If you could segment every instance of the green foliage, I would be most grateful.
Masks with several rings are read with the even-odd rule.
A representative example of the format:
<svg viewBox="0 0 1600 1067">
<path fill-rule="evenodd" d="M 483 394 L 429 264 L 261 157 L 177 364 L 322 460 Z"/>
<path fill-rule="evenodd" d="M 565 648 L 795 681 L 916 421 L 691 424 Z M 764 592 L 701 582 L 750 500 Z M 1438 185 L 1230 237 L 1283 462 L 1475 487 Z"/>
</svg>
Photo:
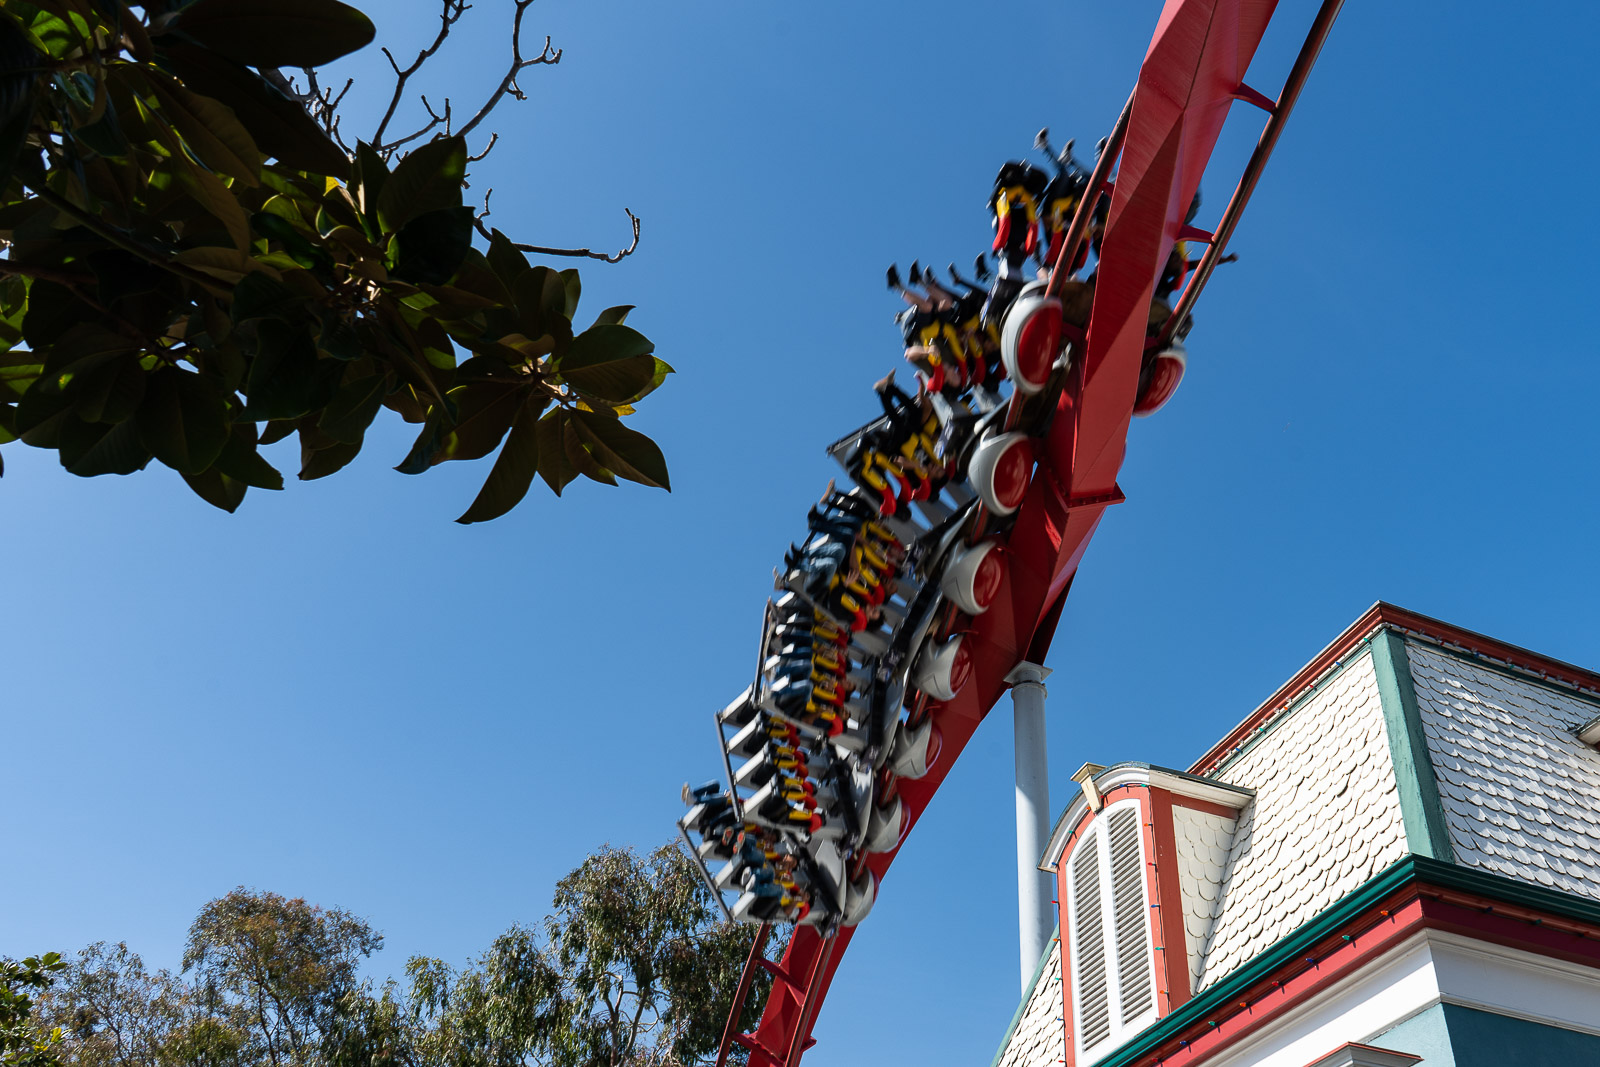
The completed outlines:
<svg viewBox="0 0 1600 1067">
<path fill-rule="evenodd" d="M 33 1021 L 33 1000 L 26 991 L 42 991 L 49 988 L 58 973 L 66 967 L 59 954 L 51 952 L 39 957 L 29 957 L 19 962 L 0 959 L 0 1063 L 8 1067 L 56 1067 L 60 1062 L 58 1046 L 62 1038 L 60 1028 L 41 1031 Z"/>
<path fill-rule="evenodd" d="M 627 1067 L 684 1067 L 713 1060 L 723 1022 L 751 942 L 752 930 L 724 922 L 689 859 L 673 844 L 644 857 L 626 849 L 603 848 L 557 884 L 553 912 L 538 929 L 514 925 L 480 957 L 459 970 L 436 959 L 415 956 L 405 966 L 405 980 L 376 987 L 355 974 L 362 960 L 381 947 L 382 937 L 349 913 L 241 888 L 206 905 L 191 927 L 184 963 L 190 982 L 162 971 L 152 975 L 125 945 L 87 947 L 40 1004 L 40 1015 L 55 1031 L 52 1054 L 69 1067 Z M 744 1023 L 753 1026 L 762 996 L 756 996 Z M 759 973 L 758 993 L 770 988 L 770 975 Z M 57 1060 L 17 1060 L 41 1067 Z"/>
<path fill-rule="evenodd" d="M 370 42 L 374 29 L 364 14 L 334 0 L 201 0 L 130 7 L 121 0 L 8 0 L 0 12 L 0 239 L 9 247 L 0 262 L 0 439 L 55 450 L 67 471 L 83 476 L 133 473 L 155 460 L 172 468 L 207 502 L 233 512 L 251 488 L 281 489 L 283 480 L 258 449 L 297 433 L 303 480 L 331 475 L 359 455 L 366 431 L 385 407 L 420 429 L 398 470 L 416 475 L 442 462 L 498 456 L 461 523 L 493 519 L 518 504 L 538 475 L 558 494 L 576 477 L 670 488 L 666 465 L 656 444 L 621 421 L 673 370 L 625 320 L 628 308 L 609 308 L 587 329 L 577 327 L 578 272 L 533 265 L 504 234 L 493 230 L 485 252 L 472 247 L 477 220 L 461 199 L 469 152 L 462 136 L 436 136 L 390 166 L 383 152 L 361 143 L 352 162 L 297 101 L 275 87 L 276 67 L 323 64 Z"/>
<path fill-rule="evenodd" d="M 349 912 L 312 906 L 301 900 L 241 888 L 207 904 L 192 925 L 183 959 L 185 971 L 194 970 L 200 986 L 249 1014 L 250 1026 L 273 1062 L 310 1063 L 317 1046 L 333 1031 L 341 1002 L 358 984 L 356 971 L 362 959 L 381 948 L 383 937 Z"/>
<path fill-rule="evenodd" d="M 713 1058 L 750 943 L 751 930 L 722 921 L 691 862 L 672 844 L 642 858 L 631 850 L 604 847 L 557 884 L 553 912 L 541 933 L 519 926 L 500 936 L 484 956 L 459 973 L 438 960 L 416 958 L 408 965 L 409 991 L 402 997 L 394 990 L 354 999 L 366 1007 L 347 1012 L 350 1019 L 370 1019 L 376 1024 L 340 1049 L 411 1048 L 410 1061 L 422 1064 L 546 1065 L 550 1067 L 696 1064 Z M 369 1059 L 335 1055 L 329 1064 L 368 1067 Z"/>
</svg>

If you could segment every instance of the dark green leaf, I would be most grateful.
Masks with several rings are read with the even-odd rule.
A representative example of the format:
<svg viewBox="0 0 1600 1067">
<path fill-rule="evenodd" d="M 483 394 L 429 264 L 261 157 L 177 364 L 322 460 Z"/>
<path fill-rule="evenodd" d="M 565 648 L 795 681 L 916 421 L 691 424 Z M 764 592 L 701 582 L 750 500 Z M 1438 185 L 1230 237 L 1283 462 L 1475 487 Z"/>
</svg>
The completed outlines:
<svg viewBox="0 0 1600 1067">
<path fill-rule="evenodd" d="M 93 322 L 77 323 L 62 334 L 46 350 L 40 387 L 69 393 L 79 377 L 90 374 L 112 362 L 135 351 L 136 347 L 133 342 Z"/>
<path fill-rule="evenodd" d="M 417 327 L 417 337 L 425 358 L 430 366 L 444 370 L 454 369 L 456 365 L 456 350 L 444 326 L 436 319 L 423 317 Z"/>
<path fill-rule="evenodd" d="M 570 337 L 570 321 L 565 317 L 566 289 L 559 273 L 547 267 L 537 266 L 522 274 L 513 285 L 512 289 L 523 334 L 534 341 L 547 333 L 561 342 Z"/>
<path fill-rule="evenodd" d="M 452 287 L 504 309 L 498 315 L 506 321 L 504 327 L 497 330 L 495 336 L 515 329 L 514 314 L 509 310 L 512 300 L 510 288 L 495 272 L 484 255 L 476 249 L 470 249 Z"/>
<path fill-rule="evenodd" d="M 519 410 L 504 445 L 479 493 L 467 511 L 455 521 L 466 524 L 490 520 L 506 513 L 524 498 L 539 468 L 540 415 L 547 403 L 544 398 L 530 397 Z"/>
<path fill-rule="evenodd" d="M 211 98 L 195 93 L 153 67 L 127 65 L 116 69 L 137 72 L 157 97 L 161 114 L 182 136 L 184 141 L 197 158 L 208 167 L 238 179 L 249 187 L 259 184 L 261 157 L 255 141 L 230 108 Z"/>
<path fill-rule="evenodd" d="M 263 68 L 322 66 L 369 44 L 376 32 L 372 22 L 358 10 L 336 0 L 199 0 L 184 8 L 172 28 L 240 63 Z"/>
<path fill-rule="evenodd" d="M 358 329 L 354 324 L 343 319 L 330 316 L 324 322 L 319 339 L 319 348 L 334 358 L 344 361 L 350 361 L 360 358 L 364 353 Z"/>
<path fill-rule="evenodd" d="M 136 420 L 129 419 L 113 426 L 76 420 L 64 427 L 59 457 L 63 466 L 72 474 L 83 477 L 111 474 L 125 475 L 143 469 L 152 457 L 151 451 L 142 443 Z"/>
<path fill-rule="evenodd" d="M 229 438 L 214 464 L 213 469 L 242 484 L 267 490 L 282 490 L 283 477 L 258 451 L 255 427 L 249 423 L 234 423 Z"/>
<path fill-rule="evenodd" d="M 313 480 L 333 474 L 347 465 L 358 455 L 362 447 L 362 440 L 351 442 L 338 442 L 329 447 L 312 450 L 302 446 L 302 467 L 298 476 L 302 480 Z"/>
<path fill-rule="evenodd" d="M 490 266 L 509 291 L 519 277 L 532 267 L 525 255 L 498 229 L 492 230 L 487 259 Z"/>
<path fill-rule="evenodd" d="M 524 394 L 521 390 L 501 384 L 482 383 L 458 387 L 450 392 L 450 397 L 457 404 L 458 414 L 456 423 L 443 429 L 440 438 L 440 447 L 430 461 L 435 464 L 452 460 L 467 460 L 481 458 L 494 450 L 506 433 L 521 407 Z"/>
<path fill-rule="evenodd" d="M 428 212 L 409 221 L 395 237 L 396 253 L 390 276 L 404 281 L 440 285 L 448 283 L 458 271 L 470 246 L 473 229 L 473 208 L 464 206 Z"/>
<path fill-rule="evenodd" d="M 216 507 L 231 513 L 237 510 L 248 490 L 247 485 L 224 474 L 213 467 L 198 474 L 183 474 L 183 479 L 199 497 Z"/>
<path fill-rule="evenodd" d="M 234 290 L 231 311 L 232 320 L 235 324 L 256 318 L 275 317 L 290 320 L 298 319 L 305 310 L 306 298 L 298 292 L 263 272 L 254 272 L 242 278 Z"/>
<path fill-rule="evenodd" d="M 296 263 L 308 269 L 320 265 L 331 267 L 332 259 L 328 252 L 315 244 L 290 221 L 278 214 L 265 212 L 259 212 L 249 217 L 251 227 L 264 236 L 279 242 Z"/>
<path fill-rule="evenodd" d="M 578 431 L 599 462 L 617 475 L 648 486 L 671 490 L 666 463 L 658 446 L 648 437 L 623 425 L 619 419 L 600 413 L 577 411 L 574 415 Z"/>
<path fill-rule="evenodd" d="M 330 437 L 341 442 L 360 442 L 367 428 L 375 417 L 388 390 L 387 377 L 380 373 L 349 382 L 340 387 L 318 420 L 318 428 Z"/>
<path fill-rule="evenodd" d="M 220 389 L 199 375 L 173 367 L 152 371 L 148 377 L 145 396 L 135 417 L 141 443 L 166 465 L 184 474 L 198 474 L 212 465 L 230 436 L 229 417 L 224 395 Z"/>
<path fill-rule="evenodd" d="M 76 398 L 75 411 L 80 417 L 91 422 L 117 423 L 130 418 L 142 403 L 149 374 L 139 366 L 137 354 L 125 354 L 75 380 L 71 394 Z"/>
<path fill-rule="evenodd" d="M 378 197 L 390 174 L 389 168 L 381 155 L 366 141 L 359 141 L 353 173 L 353 181 L 360 211 L 376 224 L 376 210 Z"/>
<path fill-rule="evenodd" d="M 220 224 L 237 251 L 245 252 L 249 247 L 249 220 L 235 193 L 215 175 L 203 168 L 184 160 L 175 164 L 181 184 L 199 206 Z"/>
<path fill-rule="evenodd" d="M 118 120 L 116 107 L 109 104 L 99 121 L 73 130 L 73 137 L 100 156 L 118 158 L 125 156 L 130 146 Z"/>
<path fill-rule="evenodd" d="M 279 420 L 266 423 L 265 429 L 261 431 L 259 441 L 260 446 L 267 446 L 285 439 L 293 434 L 296 428 L 294 420 Z"/>
<path fill-rule="evenodd" d="M 257 348 L 245 388 L 248 399 L 245 415 L 250 421 L 295 419 L 326 403 L 331 396 L 343 364 L 334 360 L 318 360 L 314 343 L 305 328 L 289 326 L 281 320 L 267 318 L 257 322 Z"/>
<path fill-rule="evenodd" d="M 29 446 L 51 449 L 59 448 L 64 425 L 75 419 L 72 398 L 41 388 L 37 383 L 22 398 L 16 407 L 16 435 Z"/>
<path fill-rule="evenodd" d="M 635 309 L 635 305 L 620 305 L 605 309 L 597 317 L 594 326 L 607 325 L 620 325 L 624 323 L 629 313 Z"/>
<path fill-rule="evenodd" d="M 428 212 L 461 206 L 467 154 L 465 139 L 459 136 L 438 138 L 418 148 L 403 159 L 389 176 L 377 198 L 378 224 L 385 234 L 397 233 L 410 220 Z"/>
<path fill-rule="evenodd" d="M 566 429 L 567 414 L 564 409 L 555 408 L 543 416 L 537 423 L 537 463 L 540 475 L 559 498 L 562 490 L 579 474 L 566 452 L 564 437 Z"/>
<path fill-rule="evenodd" d="M 565 294 L 564 315 L 570 321 L 574 318 L 581 295 L 581 281 L 578 270 L 573 267 L 559 272 L 564 285 Z"/>
<path fill-rule="evenodd" d="M 668 374 L 675 373 L 674 368 L 658 357 L 651 357 L 654 367 L 649 381 L 643 389 L 625 399 L 625 403 L 631 404 L 636 403 L 660 386 Z"/>
<path fill-rule="evenodd" d="M 654 356 L 640 355 L 621 360 L 584 367 L 570 368 L 563 366 L 562 377 L 571 385 L 582 393 L 616 404 L 629 403 L 649 388 L 658 362 Z"/>
<path fill-rule="evenodd" d="M 47 351 L 67 331 L 80 323 L 96 321 L 100 318 L 99 313 L 69 288 L 53 281 L 35 280 L 29 289 L 27 311 L 22 322 L 22 333 L 28 345 L 37 351 Z"/>
<path fill-rule="evenodd" d="M 299 103 L 289 99 L 254 72 L 204 47 L 169 38 L 161 40 L 162 55 L 191 90 L 219 101 L 231 108 L 261 151 L 294 168 L 343 179 L 350 174 L 350 161 L 345 154 L 314 122 Z"/>
<path fill-rule="evenodd" d="M 563 436 L 563 444 L 568 458 L 581 476 L 613 486 L 617 484 L 615 476 L 601 465 L 585 446 L 584 441 L 577 432 L 575 419 L 569 417 Z"/>
<path fill-rule="evenodd" d="M 15 401 L 23 396 L 43 372 L 43 359 L 36 353 L 24 350 L 0 353 L 0 402 Z"/>
<path fill-rule="evenodd" d="M 624 325 L 601 324 L 592 326 L 575 337 L 560 362 L 560 370 L 564 375 L 569 369 L 594 366 L 654 353 L 653 343 L 633 329 Z"/>
<path fill-rule="evenodd" d="M 398 472 L 412 475 L 424 473 L 432 464 L 432 458 L 438 447 L 441 416 L 436 410 L 428 415 L 422 429 L 402 463 L 393 468 Z"/>
<path fill-rule="evenodd" d="M 0 191 L 9 185 L 14 166 L 25 144 L 34 113 L 34 80 L 29 76 L 24 84 L 20 101 L 14 101 L 8 115 L 0 125 Z M 10 23 L 0 24 L 0 34 L 13 32 L 14 28 Z M 37 56 L 36 52 L 25 46 L 24 56 Z"/>
</svg>

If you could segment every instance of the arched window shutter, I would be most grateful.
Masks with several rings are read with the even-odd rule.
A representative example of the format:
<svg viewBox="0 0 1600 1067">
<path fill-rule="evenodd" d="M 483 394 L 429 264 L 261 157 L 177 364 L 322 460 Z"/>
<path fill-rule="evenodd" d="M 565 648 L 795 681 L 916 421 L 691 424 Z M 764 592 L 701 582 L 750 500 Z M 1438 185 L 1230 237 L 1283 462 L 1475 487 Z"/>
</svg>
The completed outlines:
<svg viewBox="0 0 1600 1067">
<path fill-rule="evenodd" d="M 1110 814 L 1108 829 L 1112 892 L 1114 903 L 1118 965 L 1117 974 L 1121 1000 L 1121 1021 L 1126 1025 L 1144 1015 L 1153 1006 L 1153 988 L 1149 955 L 1149 921 L 1144 879 L 1144 867 L 1139 838 L 1139 813 L 1136 807 L 1124 807 Z"/>
<path fill-rule="evenodd" d="M 1078 842 L 1068 862 L 1069 882 L 1071 976 L 1074 1013 L 1074 1040 L 1080 1066 L 1086 1067 L 1156 1018 L 1146 864 L 1141 831 L 1141 810 L 1136 801 L 1125 801 L 1108 807 Z"/>
<path fill-rule="evenodd" d="M 1098 841 L 1100 835 L 1096 830 L 1080 845 L 1072 864 L 1074 903 L 1074 989 L 1079 1001 L 1080 1047 L 1092 1047 L 1110 1035 L 1111 1023 L 1109 977 L 1106 958 Z"/>
</svg>

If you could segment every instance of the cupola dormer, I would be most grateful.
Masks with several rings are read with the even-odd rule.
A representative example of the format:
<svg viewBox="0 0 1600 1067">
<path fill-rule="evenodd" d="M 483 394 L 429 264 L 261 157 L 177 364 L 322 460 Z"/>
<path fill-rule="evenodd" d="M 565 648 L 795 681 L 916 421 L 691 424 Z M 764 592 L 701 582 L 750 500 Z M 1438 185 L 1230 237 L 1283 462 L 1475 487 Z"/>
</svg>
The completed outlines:
<svg viewBox="0 0 1600 1067">
<path fill-rule="evenodd" d="M 1056 826 L 1041 867 L 1057 876 L 1062 955 L 1063 1017 L 1067 1024 L 1066 1063 L 1071 1067 L 1087 1067 L 1192 996 L 1195 970 L 1216 908 L 1228 853 L 1239 812 L 1250 802 L 1253 792 L 1175 771 L 1129 763 L 1106 768 L 1088 765 L 1075 777 L 1083 788 Z"/>
</svg>

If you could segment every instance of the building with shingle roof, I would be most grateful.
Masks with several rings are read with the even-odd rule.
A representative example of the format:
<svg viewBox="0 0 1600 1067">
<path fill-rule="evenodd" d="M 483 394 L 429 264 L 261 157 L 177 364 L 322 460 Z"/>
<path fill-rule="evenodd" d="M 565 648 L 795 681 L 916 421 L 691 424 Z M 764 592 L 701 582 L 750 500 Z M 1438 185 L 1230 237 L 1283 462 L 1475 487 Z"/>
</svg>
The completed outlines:
<svg viewBox="0 0 1600 1067">
<path fill-rule="evenodd" d="M 1370 610 L 1185 772 L 1138 763 L 1085 766 L 1075 777 L 1081 788 L 1056 823 L 1040 868 L 1056 877 L 1060 926 L 995 1056 L 994 1067 L 1469 1067 L 1600 1065 L 1600 675 L 1381 602 Z"/>
</svg>

